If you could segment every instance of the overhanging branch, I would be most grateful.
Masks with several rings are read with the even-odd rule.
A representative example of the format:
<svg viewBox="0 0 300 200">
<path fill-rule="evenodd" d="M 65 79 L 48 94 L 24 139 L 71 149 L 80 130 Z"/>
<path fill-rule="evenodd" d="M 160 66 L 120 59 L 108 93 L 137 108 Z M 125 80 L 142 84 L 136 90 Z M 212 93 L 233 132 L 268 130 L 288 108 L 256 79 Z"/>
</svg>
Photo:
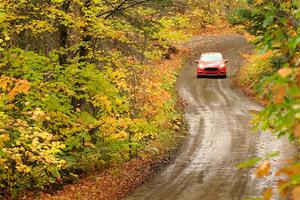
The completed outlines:
<svg viewBox="0 0 300 200">
<path fill-rule="evenodd" d="M 125 6 L 129 1 L 130 0 L 125 0 L 122 2 L 116 7 L 111 10 L 105 12 L 97 15 L 97 17 L 100 17 L 105 16 L 104 19 L 107 19 L 115 14 L 115 13 L 126 10 L 127 9 L 131 8 L 135 6 L 140 5 L 146 2 L 150 1 L 152 0 L 143 0 L 135 2 L 132 3 L 132 4 Z"/>
</svg>

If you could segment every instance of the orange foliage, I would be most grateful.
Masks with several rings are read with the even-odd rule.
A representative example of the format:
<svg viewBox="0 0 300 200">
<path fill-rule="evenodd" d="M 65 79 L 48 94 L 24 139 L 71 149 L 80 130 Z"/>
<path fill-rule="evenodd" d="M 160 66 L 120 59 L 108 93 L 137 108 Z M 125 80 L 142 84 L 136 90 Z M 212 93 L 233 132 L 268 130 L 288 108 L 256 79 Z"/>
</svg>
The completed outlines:
<svg viewBox="0 0 300 200">
<path fill-rule="evenodd" d="M 287 77 L 293 73 L 293 70 L 290 68 L 281 68 L 278 72 L 280 76 L 284 78 Z"/>
<path fill-rule="evenodd" d="M 273 101 L 275 104 L 279 104 L 283 103 L 284 99 L 285 95 L 286 97 L 286 92 L 285 88 L 280 85 L 274 85 L 272 89 L 272 93 L 274 94 Z"/>
<path fill-rule="evenodd" d="M 21 93 L 26 93 L 29 91 L 30 87 L 30 85 L 28 81 L 26 80 L 17 79 L 10 77 L 6 76 L 2 76 L 1 78 L 0 76 L 0 87 L 3 93 L 7 93 L 8 95 L 9 100 L 13 100 L 15 97 L 17 95 Z"/>
<path fill-rule="evenodd" d="M 300 170 L 300 166 L 299 164 L 297 165 L 291 165 L 287 167 L 281 169 L 280 171 L 285 174 L 289 176 L 293 176 L 294 175 L 299 174 Z"/>
<path fill-rule="evenodd" d="M 296 187 L 292 190 L 292 198 L 290 199 L 295 200 L 300 200 L 300 186 Z"/>
<path fill-rule="evenodd" d="M 262 177 L 268 175 L 270 171 L 271 165 L 270 166 L 270 161 L 265 161 L 259 165 L 255 173 L 257 177 Z"/>
<path fill-rule="evenodd" d="M 294 134 L 296 137 L 300 137 L 300 124 L 297 124 L 294 128 Z"/>
<path fill-rule="evenodd" d="M 154 116 L 158 114 L 158 113 L 164 105 L 164 103 L 168 102 L 172 100 L 172 93 L 162 86 L 162 83 L 171 84 L 175 83 L 176 78 L 174 74 L 169 72 L 176 72 L 181 66 L 181 60 L 180 58 L 184 52 L 182 54 L 178 54 L 174 59 L 170 60 L 166 60 L 157 64 L 155 66 L 145 70 L 145 68 L 139 76 L 140 80 L 140 85 L 137 91 L 137 107 L 144 108 L 142 113 L 146 118 Z"/>
</svg>

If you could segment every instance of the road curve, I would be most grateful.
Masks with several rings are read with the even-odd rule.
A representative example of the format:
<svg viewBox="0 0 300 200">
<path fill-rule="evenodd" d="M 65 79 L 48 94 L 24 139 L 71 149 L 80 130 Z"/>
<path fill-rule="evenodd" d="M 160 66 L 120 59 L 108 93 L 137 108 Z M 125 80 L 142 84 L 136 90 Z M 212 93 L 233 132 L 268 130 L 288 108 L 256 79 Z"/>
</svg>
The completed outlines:
<svg viewBox="0 0 300 200">
<path fill-rule="evenodd" d="M 186 119 L 189 126 L 189 134 L 182 148 L 181 152 L 174 162 L 164 170 L 155 175 L 153 179 L 139 188 L 130 196 L 125 200 L 241 200 L 246 197 L 260 195 L 263 189 L 267 187 L 276 180 L 273 176 L 260 180 L 256 180 L 249 169 L 239 170 L 236 169 L 237 164 L 255 156 L 262 156 L 272 151 L 280 150 L 282 153 L 275 159 L 283 161 L 294 156 L 294 148 L 288 143 L 287 139 L 276 140 L 265 134 L 251 134 L 249 122 L 251 118 L 250 110 L 260 110 L 261 107 L 244 96 L 235 89 L 232 84 L 234 75 L 236 71 L 241 65 L 243 61 L 240 53 L 245 53 L 252 49 L 252 46 L 248 44 L 242 36 L 236 35 L 222 35 L 220 36 L 201 36 L 193 38 L 187 45 L 193 50 L 193 54 L 188 60 L 185 67 L 180 74 L 177 85 L 180 96 L 187 102 Z M 228 61 L 229 79 L 215 79 L 210 78 L 200 79 L 196 79 L 196 68 L 194 61 L 201 53 L 207 51 L 220 51 Z M 272 159 L 273 171 L 279 167 Z"/>
</svg>

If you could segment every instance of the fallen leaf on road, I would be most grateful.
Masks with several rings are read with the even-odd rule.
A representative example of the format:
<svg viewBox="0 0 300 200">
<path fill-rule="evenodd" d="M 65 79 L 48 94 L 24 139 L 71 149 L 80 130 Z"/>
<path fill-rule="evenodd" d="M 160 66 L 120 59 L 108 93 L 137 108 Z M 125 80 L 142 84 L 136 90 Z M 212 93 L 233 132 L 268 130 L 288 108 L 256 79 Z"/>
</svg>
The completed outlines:
<svg viewBox="0 0 300 200">
<path fill-rule="evenodd" d="M 255 172 L 256 176 L 258 177 L 262 177 L 268 175 L 270 171 L 271 165 L 270 166 L 270 161 L 265 161 L 261 164 L 260 164 Z"/>
</svg>

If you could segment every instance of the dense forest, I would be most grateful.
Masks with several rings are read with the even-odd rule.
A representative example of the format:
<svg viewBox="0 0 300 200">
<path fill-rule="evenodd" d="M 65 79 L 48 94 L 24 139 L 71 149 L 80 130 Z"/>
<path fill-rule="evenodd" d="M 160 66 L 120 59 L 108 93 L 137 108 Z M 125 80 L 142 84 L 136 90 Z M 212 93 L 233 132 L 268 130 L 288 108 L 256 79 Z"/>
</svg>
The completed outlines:
<svg viewBox="0 0 300 200">
<path fill-rule="evenodd" d="M 16 199 L 23 191 L 37 189 L 43 190 L 51 189 L 52 185 L 72 182 L 81 174 L 108 168 L 115 163 L 121 163 L 142 155 L 148 151 L 158 151 L 154 148 L 150 149 L 146 146 L 158 138 L 168 138 L 182 126 L 182 114 L 178 106 L 177 96 L 174 87 L 179 67 L 169 66 L 156 67 L 152 64 L 171 57 L 178 52 L 178 45 L 199 29 L 211 24 L 223 17 L 225 12 L 229 12 L 234 5 L 238 5 L 239 1 L 173 0 L 19 0 L 1 0 L 0 5 L 0 182 L 0 197 L 8 199 Z"/>
<path fill-rule="evenodd" d="M 257 130 L 267 130 L 277 137 L 289 136 L 291 143 L 299 143 L 300 129 L 300 2 L 296 0 L 287 1 L 279 0 L 236 0 L 96 0 L 0 0 L 0 199 L 17 199 L 25 192 L 35 190 L 53 190 L 91 172 L 105 170 L 115 165 L 140 157 L 152 155 L 162 151 L 158 144 L 162 140 L 167 141 L 185 126 L 181 106 L 175 88 L 176 79 L 181 65 L 164 65 L 158 63 L 175 58 L 181 51 L 181 45 L 192 36 L 206 31 L 208 26 L 217 26 L 227 19 L 232 24 L 241 32 L 241 26 L 254 37 L 253 43 L 257 46 L 256 55 L 251 56 L 249 63 L 239 71 L 240 84 L 250 90 L 266 106 L 252 122 Z M 278 192 L 284 197 L 300 198 L 300 165 L 298 161 L 294 161 L 278 171 Z M 264 158 L 256 158 L 240 164 L 240 168 L 257 165 L 256 176 L 261 177 L 268 175 L 271 167 L 269 159 L 279 153 L 271 152 Z M 265 190 L 262 199 L 271 199 L 275 189 L 270 187 Z"/>
</svg>

